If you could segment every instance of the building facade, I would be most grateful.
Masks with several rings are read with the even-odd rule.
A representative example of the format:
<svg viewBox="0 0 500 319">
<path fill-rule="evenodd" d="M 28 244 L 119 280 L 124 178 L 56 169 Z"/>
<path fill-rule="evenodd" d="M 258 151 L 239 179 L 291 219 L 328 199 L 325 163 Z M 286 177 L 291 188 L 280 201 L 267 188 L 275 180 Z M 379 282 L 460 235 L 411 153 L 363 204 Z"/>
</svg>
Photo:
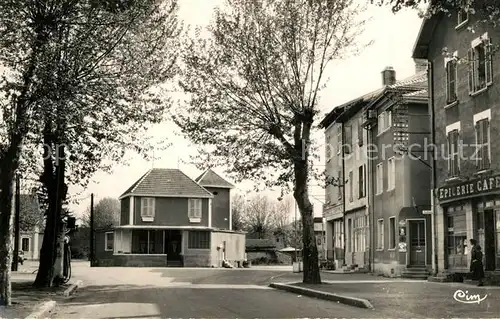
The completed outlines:
<svg viewBox="0 0 500 319">
<path fill-rule="evenodd" d="M 435 190 L 434 204 L 435 240 L 436 252 L 434 269 L 438 276 L 445 276 L 451 273 L 465 274 L 469 272 L 470 258 L 469 240 L 473 238 L 478 240 L 478 244 L 482 247 L 487 278 L 497 281 L 500 268 L 500 164 L 500 144 L 496 143 L 495 137 L 500 127 L 500 101 L 499 97 L 500 77 L 498 70 L 500 59 L 491 43 L 497 43 L 500 38 L 500 29 L 487 24 L 477 24 L 478 17 L 461 12 L 451 12 L 451 16 L 440 14 L 424 20 L 413 53 L 413 57 L 428 60 L 431 80 L 430 88 L 432 105 L 433 140 L 438 147 L 435 155 L 433 182 Z M 469 25 L 475 28 L 474 34 L 468 30 Z M 443 47 L 447 49 L 444 56 Z"/>
<path fill-rule="evenodd" d="M 113 229 L 99 231 L 96 236 L 97 265 L 102 266 L 168 266 L 221 267 L 224 260 L 235 264 L 244 260 L 245 248 L 245 233 L 232 231 L 230 190 L 234 186 L 209 169 L 194 181 L 178 169 L 159 169 L 155 168 L 145 174 L 120 196 L 121 206 L 120 224 Z"/>
<path fill-rule="evenodd" d="M 368 168 L 370 185 L 369 202 L 374 246 L 373 255 L 373 272 L 387 276 L 402 276 L 427 278 L 429 268 L 431 268 L 432 247 L 430 239 L 432 234 L 429 216 L 422 213 L 430 209 L 430 185 L 431 169 L 429 158 L 425 156 L 425 146 L 428 142 L 430 133 L 429 126 L 427 80 L 427 72 L 421 68 L 421 64 L 417 62 L 415 75 L 397 82 L 395 72 L 391 67 L 382 71 L 385 88 L 374 97 L 372 102 L 364 108 L 365 117 L 362 125 L 368 130 L 368 142 L 370 146 L 368 153 Z"/>
<path fill-rule="evenodd" d="M 344 265 L 350 267 L 369 268 L 369 222 L 367 206 L 367 160 L 366 155 L 367 149 L 366 145 L 367 135 L 362 126 L 363 115 L 362 108 L 370 100 L 372 93 L 334 108 L 323 120 L 320 125 L 325 129 L 326 169 L 327 180 L 331 180 L 325 188 L 325 195 L 326 201 L 324 206 L 323 215 L 325 219 L 326 255 L 327 259 L 335 260 L 337 266 Z"/>
</svg>

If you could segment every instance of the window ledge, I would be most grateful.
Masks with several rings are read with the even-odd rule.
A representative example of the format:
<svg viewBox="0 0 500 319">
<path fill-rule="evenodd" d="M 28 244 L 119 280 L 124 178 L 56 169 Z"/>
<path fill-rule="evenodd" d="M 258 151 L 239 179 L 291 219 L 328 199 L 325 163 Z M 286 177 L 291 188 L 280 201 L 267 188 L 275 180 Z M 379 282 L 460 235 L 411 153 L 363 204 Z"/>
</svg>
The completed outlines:
<svg viewBox="0 0 500 319">
<path fill-rule="evenodd" d="M 380 251 L 378 252 L 383 251 L 385 250 L 382 248 L 377 248 L 376 251 Z"/>
<path fill-rule="evenodd" d="M 199 223 L 201 222 L 201 218 L 189 218 L 190 223 Z"/>
<path fill-rule="evenodd" d="M 379 193 L 374 194 L 377 196 L 379 196 L 383 194 L 383 192 L 379 192 Z"/>
<path fill-rule="evenodd" d="M 114 251 L 114 249 L 105 249 L 105 251 Z"/>
<path fill-rule="evenodd" d="M 466 20 L 462 22 L 456 26 L 455 25 L 455 30 L 459 30 L 463 28 L 467 25 L 469 20 L 467 18 Z"/>
<path fill-rule="evenodd" d="M 461 178 L 457 176 L 453 177 L 450 177 L 446 179 L 445 178 L 445 182 L 451 182 L 462 181 L 462 178 Z"/>
<path fill-rule="evenodd" d="M 387 189 L 387 192 L 391 192 L 395 191 L 395 187 L 389 189 Z"/>
<path fill-rule="evenodd" d="M 147 222 L 152 222 L 154 221 L 154 217 L 149 217 L 141 216 L 142 220 L 142 221 Z"/>
<path fill-rule="evenodd" d="M 443 108 L 448 109 L 453 107 L 459 104 L 459 102 L 460 101 L 456 100 L 455 101 L 448 104 Z"/>
<path fill-rule="evenodd" d="M 481 94 L 482 93 L 488 90 L 489 87 L 487 86 L 481 89 L 476 91 L 469 94 L 470 96 L 474 97 Z"/>
<path fill-rule="evenodd" d="M 492 172 L 492 170 L 490 169 L 482 169 L 484 170 L 480 170 L 474 173 L 475 176 L 483 175 L 487 175 L 487 174 Z"/>
</svg>

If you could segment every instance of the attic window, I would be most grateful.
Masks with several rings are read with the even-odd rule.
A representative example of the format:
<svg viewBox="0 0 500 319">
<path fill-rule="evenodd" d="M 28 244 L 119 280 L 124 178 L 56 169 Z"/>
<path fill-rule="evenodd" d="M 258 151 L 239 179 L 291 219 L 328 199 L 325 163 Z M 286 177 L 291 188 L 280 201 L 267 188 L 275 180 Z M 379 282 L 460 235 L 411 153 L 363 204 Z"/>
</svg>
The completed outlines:
<svg viewBox="0 0 500 319">
<path fill-rule="evenodd" d="M 218 192 L 216 191 L 212 193 L 214 194 L 212 195 L 218 195 Z"/>
</svg>

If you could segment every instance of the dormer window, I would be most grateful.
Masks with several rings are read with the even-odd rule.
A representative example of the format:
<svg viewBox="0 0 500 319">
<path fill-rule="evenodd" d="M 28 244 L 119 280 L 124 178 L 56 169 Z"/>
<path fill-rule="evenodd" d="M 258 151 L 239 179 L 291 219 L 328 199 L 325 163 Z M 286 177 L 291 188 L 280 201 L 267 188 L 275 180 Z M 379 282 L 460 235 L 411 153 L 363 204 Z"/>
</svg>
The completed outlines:
<svg viewBox="0 0 500 319">
<path fill-rule="evenodd" d="M 458 12 L 457 17 L 457 25 L 456 27 L 458 28 L 464 25 L 468 22 L 469 17 L 469 13 L 465 10 L 464 9 L 460 9 Z"/>
<path fill-rule="evenodd" d="M 142 198 L 141 201 L 141 215 L 142 221 L 145 221 L 150 222 L 154 221 L 155 211 L 155 198 Z"/>
</svg>

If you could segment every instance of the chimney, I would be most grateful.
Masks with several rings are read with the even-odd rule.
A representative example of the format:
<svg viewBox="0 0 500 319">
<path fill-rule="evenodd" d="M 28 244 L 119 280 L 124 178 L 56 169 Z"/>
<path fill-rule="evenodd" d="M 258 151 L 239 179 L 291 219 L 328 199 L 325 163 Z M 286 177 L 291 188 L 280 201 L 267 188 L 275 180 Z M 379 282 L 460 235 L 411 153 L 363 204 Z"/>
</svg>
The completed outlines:
<svg viewBox="0 0 500 319">
<path fill-rule="evenodd" d="M 428 64 L 427 60 L 421 59 L 414 59 L 415 67 L 415 72 L 418 73 L 425 71 L 427 71 Z"/>
<path fill-rule="evenodd" d="M 382 82 L 383 86 L 385 86 L 392 85 L 396 83 L 396 73 L 393 67 L 389 66 L 382 71 Z"/>
</svg>

